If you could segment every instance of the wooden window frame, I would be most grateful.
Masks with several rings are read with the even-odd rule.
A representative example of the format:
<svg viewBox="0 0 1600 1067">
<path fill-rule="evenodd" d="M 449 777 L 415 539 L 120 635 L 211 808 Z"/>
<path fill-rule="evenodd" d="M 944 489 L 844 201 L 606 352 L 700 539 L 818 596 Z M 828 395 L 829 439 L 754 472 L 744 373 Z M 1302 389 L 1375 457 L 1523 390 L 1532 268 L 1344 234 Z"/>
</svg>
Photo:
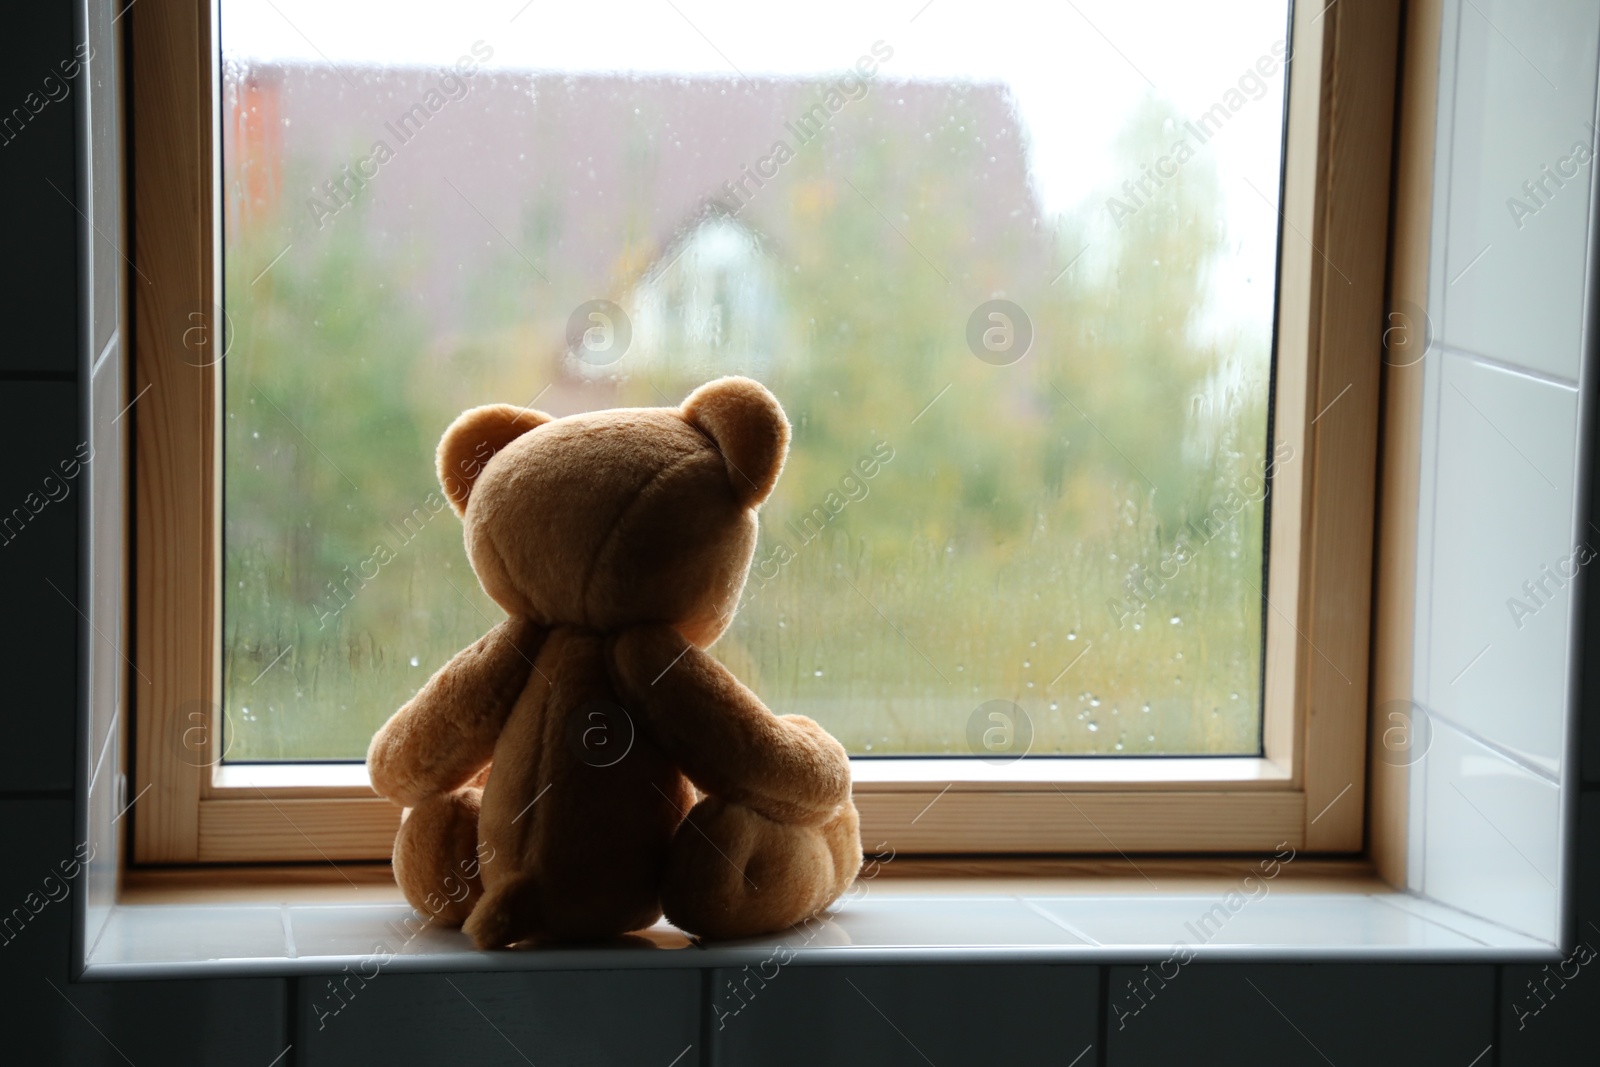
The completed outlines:
<svg viewBox="0 0 1600 1067">
<path fill-rule="evenodd" d="M 1405 221 L 1391 216 L 1391 175 L 1400 61 L 1400 8 L 1386 3 L 1295 4 L 1283 190 L 1272 438 L 1294 450 L 1272 480 L 1262 757 L 1176 759 L 1030 758 L 1000 768 L 974 760 L 855 760 L 855 793 L 867 846 L 889 841 L 899 854 L 1264 853 L 1286 842 L 1301 851 L 1349 855 L 1364 851 L 1369 801 L 1380 803 L 1391 851 L 1405 790 L 1391 768 L 1368 779 L 1369 656 L 1378 623 L 1392 663 L 1409 662 L 1407 568 L 1387 568 L 1383 617 L 1375 620 L 1373 590 L 1381 409 L 1388 457 L 1415 437 L 1415 418 L 1381 351 L 1389 258 Z M 135 286 L 133 368 L 139 403 L 134 411 L 134 662 L 147 683 L 130 694 L 134 709 L 133 862 L 150 864 L 388 859 L 400 810 L 372 792 L 359 765 L 224 765 L 220 760 L 221 378 L 212 321 L 220 295 L 219 118 L 216 112 L 216 21 L 210 0 L 147 0 L 127 13 L 133 262 L 151 284 Z M 1401 485 L 1380 537 L 1401 555 L 1415 520 Z M 1431 96 L 1420 128 L 1407 135 L 1431 148 Z"/>
</svg>

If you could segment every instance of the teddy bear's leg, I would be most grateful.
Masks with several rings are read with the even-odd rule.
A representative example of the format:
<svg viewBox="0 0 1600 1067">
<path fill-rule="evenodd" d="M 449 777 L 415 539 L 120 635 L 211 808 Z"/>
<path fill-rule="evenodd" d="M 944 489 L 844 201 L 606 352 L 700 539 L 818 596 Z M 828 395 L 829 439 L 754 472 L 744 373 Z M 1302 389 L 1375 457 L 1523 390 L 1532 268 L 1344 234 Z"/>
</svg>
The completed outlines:
<svg viewBox="0 0 1600 1067">
<path fill-rule="evenodd" d="M 662 890 L 663 911 L 670 921 L 693 934 L 715 938 L 743 937 L 785 929 L 827 907 L 850 885 L 861 865 L 858 817 L 853 805 L 846 802 L 826 824 L 809 826 L 774 821 L 741 804 L 709 796 L 694 807 L 675 836 L 669 855 Z"/>
<path fill-rule="evenodd" d="M 543 935 L 540 906 L 540 885 L 532 874 L 518 873 L 496 883 L 486 894 L 465 925 L 464 930 L 479 949 L 503 948 L 521 941 Z"/>
<path fill-rule="evenodd" d="M 404 812 L 392 855 L 395 880 L 414 909 L 441 925 L 458 926 L 465 921 L 482 894 L 478 848 L 478 822 L 482 793 L 481 786 L 470 785 L 452 792 L 432 796 Z"/>
<path fill-rule="evenodd" d="M 854 803 L 846 801 L 831 820 L 818 829 L 827 843 L 833 861 L 834 879 L 825 907 L 840 897 L 855 881 L 862 868 L 864 856 L 860 838 L 859 815 Z"/>
</svg>

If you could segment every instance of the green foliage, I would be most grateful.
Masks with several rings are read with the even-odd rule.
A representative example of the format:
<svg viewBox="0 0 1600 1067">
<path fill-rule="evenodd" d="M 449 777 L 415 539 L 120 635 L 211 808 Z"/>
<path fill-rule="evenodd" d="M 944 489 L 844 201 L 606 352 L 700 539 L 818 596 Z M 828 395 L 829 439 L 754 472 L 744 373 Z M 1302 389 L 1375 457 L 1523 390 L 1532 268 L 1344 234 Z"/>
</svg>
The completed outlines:
<svg viewBox="0 0 1600 1067">
<path fill-rule="evenodd" d="M 968 753 L 967 718 L 986 700 L 1014 700 L 1033 720 L 1035 753 L 1254 753 L 1259 747 L 1263 505 L 1253 502 L 1199 539 L 1190 525 L 1244 486 L 1266 455 L 1267 355 L 1264 331 L 1220 345 L 1198 339 L 1209 265 L 1225 250 L 1214 171 L 1197 157 L 1118 229 L 1096 201 L 1056 227 L 1055 263 L 1024 271 L 1035 236 L 1023 226 L 974 240 L 984 192 L 959 174 L 982 163 L 959 99 L 928 150 L 921 131 L 894 130 L 889 103 L 873 96 L 854 106 L 884 121 L 842 171 L 805 149 L 741 216 L 766 258 L 777 299 L 744 307 L 724 293 L 719 333 L 689 353 L 693 330 L 644 339 L 613 370 L 618 404 L 676 401 L 709 373 L 746 371 L 753 356 L 732 343 L 753 319 L 765 349 L 760 375 L 784 402 L 795 428 L 793 456 L 764 515 L 758 561 L 739 616 L 715 651 L 777 711 L 811 713 L 857 753 Z M 408 268 L 373 251 L 355 211 L 313 255 L 286 259 L 253 286 L 232 265 L 266 262 L 277 250 L 248 236 L 230 246 L 228 302 L 238 341 L 227 363 L 225 661 L 235 758 L 360 757 L 371 733 L 438 666 L 499 618 L 466 564 L 454 515 L 430 511 L 432 441 L 462 405 L 534 395 L 513 313 L 515 277 L 503 259 L 466 265 L 487 325 L 478 334 L 431 340 L 398 300 Z M 979 303 L 998 296 L 1023 306 L 1035 328 L 1032 351 L 1010 367 L 981 363 L 966 347 L 967 318 Z M 1149 103 L 1119 142 L 1120 170 L 1131 176 L 1171 144 L 1171 112 Z M 641 282 L 669 311 L 688 316 L 702 259 L 693 250 Z M 1137 612 L 1126 585 L 1182 548 L 1184 561 Z M 557 315 L 527 327 L 544 354 L 563 348 Z M 549 230 L 549 204 L 530 204 L 525 234 Z M 575 374 L 550 355 L 551 375 Z M 871 478 L 860 463 L 879 449 Z"/>
</svg>

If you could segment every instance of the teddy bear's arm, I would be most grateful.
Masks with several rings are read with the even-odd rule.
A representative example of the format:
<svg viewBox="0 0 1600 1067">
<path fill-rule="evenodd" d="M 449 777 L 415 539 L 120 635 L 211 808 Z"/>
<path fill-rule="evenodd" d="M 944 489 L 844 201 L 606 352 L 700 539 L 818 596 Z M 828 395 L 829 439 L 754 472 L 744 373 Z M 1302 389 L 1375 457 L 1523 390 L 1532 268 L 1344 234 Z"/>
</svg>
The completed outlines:
<svg viewBox="0 0 1600 1067">
<path fill-rule="evenodd" d="M 843 746 L 810 718 L 797 715 L 776 716 L 720 663 L 689 643 L 670 626 L 633 627 L 617 636 L 612 655 L 620 697 L 641 714 L 647 731 L 701 791 L 738 802 L 772 818 L 788 822 L 813 823 L 825 821 L 850 795 L 850 766 Z"/>
<path fill-rule="evenodd" d="M 495 626 L 484 637 L 452 658 L 374 735 L 366 759 L 373 787 L 378 793 L 405 806 L 413 806 L 429 796 L 459 787 L 488 762 L 503 724 L 530 677 L 545 631 L 527 619 L 512 617 Z"/>
</svg>

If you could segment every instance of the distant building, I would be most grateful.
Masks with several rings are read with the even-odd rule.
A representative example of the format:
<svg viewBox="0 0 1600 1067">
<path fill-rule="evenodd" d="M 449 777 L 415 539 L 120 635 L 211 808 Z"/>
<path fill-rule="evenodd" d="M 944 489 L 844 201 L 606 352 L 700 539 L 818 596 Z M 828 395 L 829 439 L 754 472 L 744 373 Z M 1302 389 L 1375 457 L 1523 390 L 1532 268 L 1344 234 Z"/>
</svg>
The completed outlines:
<svg viewBox="0 0 1600 1067">
<path fill-rule="evenodd" d="M 572 365 L 562 340 L 571 309 L 593 298 L 616 301 L 636 317 L 633 342 L 655 359 L 696 359 L 686 352 L 718 352 L 757 375 L 782 358 L 791 330 L 780 297 L 781 255 L 823 211 L 854 211 L 882 226 L 882 241 L 903 242 L 924 222 L 964 221 L 964 248 L 940 269 L 971 292 L 1003 287 L 1008 273 L 1048 271 L 1054 248 L 1028 177 L 1027 149 L 1012 102 L 1000 84 L 872 81 L 863 95 L 830 114 L 817 107 L 823 84 L 799 79 L 686 78 L 479 72 L 421 122 L 418 101 L 439 101 L 442 72 L 428 69 L 231 64 L 225 73 L 227 224 L 233 234 L 263 226 L 283 229 L 274 242 L 314 253 L 344 227 L 358 233 L 407 278 L 406 297 L 444 339 L 470 329 L 480 312 L 474 285 L 487 269 L 506 273 L 527 302 L 519 312 L 549 344 L 548 356 L 575 378 L 600 382 L 606 369 Z"/>
<path fill-rule="evenodd" d="M 636 338 L 636 352 L 653 366 L 674 378 L 700 378 L 716 373 L 738 373 L 761 378 L 771 366 L 790 329 L 776 277 L 779 268 L 762 246 L 761 237 L 735 218 L 715 212 L 703 218 L 665 250 L 660 260 L 639 279 L 626 299 Z"/>
</svg>

